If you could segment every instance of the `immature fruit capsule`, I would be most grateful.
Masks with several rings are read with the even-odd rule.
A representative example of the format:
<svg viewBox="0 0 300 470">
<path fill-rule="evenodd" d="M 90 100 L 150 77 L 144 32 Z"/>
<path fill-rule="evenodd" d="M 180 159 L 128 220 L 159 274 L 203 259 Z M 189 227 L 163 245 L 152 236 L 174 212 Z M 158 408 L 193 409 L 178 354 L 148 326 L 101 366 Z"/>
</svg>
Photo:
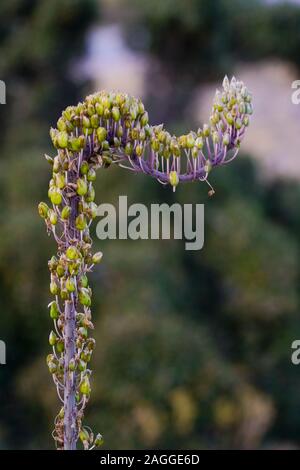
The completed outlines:
<svg viewBox="0 0 300 470">
<path fill-rule="evenodd" d="M 86 288 L 82 288 L 80 292 L 78 297 L 81 304 L 85 306 L 90 307 L 91 303 L 91 299 L 88 292 Z"/>
<path fill-rule="evenodd" d="M 103 253 L 101 252 L 96 252 L 92 257 L 92 263 L 95 264 L 99 264 L 101 262 L 103 255 Z"/>
<path fill-rule="evenodd" d="M 59 291 L 59 288 L 56 282 L 55 281 L 51 281 L 50 284 L 50 291 L 52 295 L 58 295 Z"/>
<path fill-rule="evenodd" d="M 74 292 L 76 288 L 75 285 L 74 280 L 72 278 L 68 278 L 65 285 L 67 290 L 69 291 L 67 292 Z"/>
<path fill-rule="evenodd" d="M 47 204 L 43 202 L 40 202 L 38 206 L 38 211 L 40 216 L 45 219 L 46 218 L 48 214 L 49 208 Z"/>
<path fill-rule="evenodd" d="M 69 246 L 66 251 L 66 255 L 69 260 L 75 260 L 79 258 L 79 254 L 78 249 L 74 246 Z"/>
<path fill-rule="evenodd" d="M 68 135 L 66 131 L 60 131 L 62 132 L 58 132 L 56 139 L 57 143 L 60 148 L 66 148 L 68 144 Z"/>
<path fill-rule="evenodd" d="M 77 194 L 81 196 L 83 196 L 87 193 L 88 189 L 87 184 L 85 180 L 81 178 L 80 177 L 77 181 Z"/>
<path fill-rule="evenodd" d="M 62 195 L 59 189 L 58 189 L 54 187 L 53 188 L 49 193 L 49 196 L 52 203 L 52 204 L 56 205 L 60 205 L 62 201 Z"/>
<path fill-rule="evenodd" d="M 85 377 L 82 382 L 80 386 L 80 392 L 84 395 L 89 395 L 91 391 L 90 383 L 88 377 Z"/>
<path fill-rule="evenodd" d="M 95 446 L 98 447 L 99 447 L 104 444 L 104 440 L 102 435 L 99 432 L 96 436 L 94 443 Z"/>
<path fill-rule="evenodd" d="M 63 220 L 67 220 L 69 217 L 71 213 L 71 207 L 69 206 L 64 206 L 64 207 L 61 212 L 61 217 Z"/>
<path fill-rule="evenodd" d="M 178 185 L 179 181 L 178 175 L 176 171 L 171 171 L 169 175 L 169 181 L 171 185 L 172 187 L 173 185 L 173 190 L 174 192 L 177 185 Z"/>
<path fill-rule="evenodd" d="M 98 141 L 100 142 L 98 143 L 102 143 L 106 138 L 107 132 L 105 128 L 103 127 L 99 127 L 96 132 Z"/>
<path fill-rule="evenodd" d="M 89 440 L 89 435 L 88 431 L 84 428 L 83 427 L 80 431 L 79 436 L 80 440 L 84 443 L 84 442 L 88 442 Z"/>
<path fill-rule="evenodd" d="M 85 217 L 83 214 L 81 214 L 76 218 L 75 223 L 75 225 L 77 229 L 81 231 L 85 229 L 87 225 Z"/>
<path fill-rule="evenodd" d="M 50 308 L 50 317 L 53 319 L 57 319 L 59 315 L 59 311 L 58 307 L 57 302 L 53 301 L 52 303 L 51 301 Z"/>
<path fill-rule="evenodd" d="M 51 209 L 50 208 L 48 213 L 49 217 L 49 220 L 52 225 L 56 225 L 58 220 L 58 219 L 57 215 L 55 211 Z"/>
<path fill-rule="evenodd" d="M 57 343 L 56 344 L 56 348 L 58 352 L 58 353 L 62 353 L 64 350 L 64 341 L 62 339 L 58 339 Z"/>
<path fill-rule="evenodd" d="M 72 358 L 69 362 L 69 370 L 73 372 L 74 370 L 75 372 L 76 367 L 76 363 L 74 358 Z"/>
<path fill-rule="evenodd" d="M 56 344 L 57 340 L 57 336 L 53 330 L 50 332 L 49 339 L 49 343 L 52 347 L 53 346 Z"/>
<path fill-rule="evenodd" d="M 87 160 L 83 161 L 80 167 L 80 171 L 82 175 L 83 175 L 87 174 L 89 169 L 89 165 L 87 161 L 85 161 Z"/>
</svg>

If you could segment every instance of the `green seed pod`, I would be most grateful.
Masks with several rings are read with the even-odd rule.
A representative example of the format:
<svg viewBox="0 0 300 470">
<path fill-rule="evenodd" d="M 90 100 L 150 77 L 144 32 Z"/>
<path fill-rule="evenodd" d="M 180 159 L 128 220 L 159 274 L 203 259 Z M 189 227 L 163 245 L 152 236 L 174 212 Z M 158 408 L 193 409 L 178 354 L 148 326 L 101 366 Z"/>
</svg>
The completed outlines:
<svg viewBox="0 0 300 470">
<path fill-rule="evenodd" d="M 97 114 L 93 114 L 95 115 L 92 115 L 90 119 L 91 123 L 91 125 L 94 129 L 98 128 L 99 124 L 99 116 Z"/>
<path fill-rule="evenodd" d="M 69 206 L 64 206 L 64 207 L 61 212 L 61 217 L 64 221 L 65 220 L 69 219 L 71 212 L 71 207 Z"/>
<path fill-rule="evenodd" d="M 53 172 L 55 173 L 59 172 L 61 168 L 60 161 L 59 157 L 57 156 L 55 156 L 53 160 Z"/>
<path fill-rule="evenodd" d="M 53 319 L 57 319 L 59 316 L 59 311 L 58 307 L 57 302 L 53 301 L 52 303 L 51 301 L 50 308 L 50 317 Z"/>
<path fill-rule="evenodd" d="M 95 105 L 95 109 L 97 113 L 100 117 L 103 116 L 104 108 L 102 104 L 100 103 L 96 103 Z"/>
<path fill-rule="evenodd" d="M 78 299 L 79 297 L 79 302 L 83 305 L 89 307 L 91 306 L 91 299 L 89 293 L 89 292 L 86 288 L 82 288 L 79 293 Z"/>
<path fill-rule="evenodd" d="M 118 107 L 113 107 L 111 113 L 112 117 L 115 122 L 119 120 L 120 118 L 120 111 Z"/>
<path fill-rule="evenodd" d="M 101 143 L 106 140 L 107 133 L 106 129 L 103 127 L 99 127 L 96 132 L 97 136 L 98 142 Z"/>
<path fill-rule="evenodd" d="M 87 366 L 86 362 L 80 359 L 78 364 L 78 368 L 80 372 L 84 372 L 86 370 Z"/>
<path fill-rule="evenodd" d="M 202 149 L 204 144 L 203 139 L 201 136 L 199 137 L 197 137 L 195 141 L 195 146 L 200 150 Z"/>
<path fill-rule="evenodd" d="M 203 129 L 203 133 L 204 137 L 209 137 L 210 133 L 210 127 L 206 124 L 204 124 Z"/>
<path fill-rule="evenodd" d="M 51 209 L 49 209 L 48 214 L 50 223 L 53 225 L 56 225 L 58 220 L 58 219 L 57 215 L 55 211 Z"/>
<path fill-rule="evenodd" d="M 86 275 L 82 275 L 80 279 L 80 283 L 82 287 L 87 288 L 88 286 L 88 277 Z"/>
<path fill-rule="evenodd" d="M 81 214 L 76 218 L 75 223 L 75 225 L 77 229 L 81 231 L 85 229 L 87 225 L 86 219 L 84 215 L 82 214 Z"/>
<path fill-rule="evenodd" d="M 59 293 L 59 288 L 58 284 L 54 281 L 51 281 L 50 284 L 50 293 L 53 295 L 58 295 Z"/>
<path fill-rule="evenodd" d="M 65 272 L 65 267 L 60 263 L 58 263 L 56 270 L 57 275 L 60 277 L 64 276 Z"/>
<path fill-rule="evenodd" d="M 136 144 L 135 151 L 135 152 L 137 156 L 138 157 L 140 158 L 143 154 L 143 146 L 139 144 L 137 146 Z"/>
<path fill-rule="evenodd" d="M 85 395 L 89 395 L 91 391 L 90 383 L 88 377 L 86 376 L 83 380 L 80 385 L 80 390 L 81 394 Z"/>
<path fill-rule="evenodd" d="M 128 141 L 125 147 L 125 154 L 129 156 L 132 155 L 133 149 L 133 147 L 131 143 L 129 142 Z"/>
<path fill-rule="evenodd" d="M 187 139 L 186 142 L 187 148 L 191 149 L 191 147 L 192 149 L 195 143 L 195 140 L 193 134 L 191 133 L 187 135 Z"/>
<path fill-rule="evenodd" d="M 178 175 L 176 171 L 171 171 L 169 175 L 169 181 L 171 185 L 174 189 L 178 185 L 179 181 Z"/>
<path fill-rule="evenodd" d="M 90 119 L 87 116 L 83 115 L 82 120 L 82 124 L 84 128 L 89 129 L 91 125 Z"/>
<path fill-rule="evenodd" d="M 69 139 L 69 145 L 71 150 L 75 152 L 76 152 L 80 151 L 83 147 L 84 146 L 82 141 L 82 137 L 85 141 L 84 136 L 81 136 L 77 138 L 75 137 L 73 137 Z"/>
<path fill-rule="evenodd" d="M 47 218 L 48 214 L 49 208 L 47 204 L 43 202 L 40 202 L 38 206 L 38 210 L 39 214 L 43 219 Z"/>
<path fill-rule="evenodd" d="M 88 173 L 89 169 L 89 165 L 87 161 L 85 160 L 84 160 L 81 165 L 80 167 L 80 171 L 82 175 L 84 175 Z"/>
<path fill-rule="evenodd" d="M 56 257 L 54 256 L 52 256 L 50 260 L 48 262 L 48 266 L 50 271 L 53 272 L 55 269 L 56 271 L 57 264 L 58 262 Z"/>
<path fill-rule="evenodd" d="M 68 278 L 66 281 L 66 288 L 68 291 L 69 292 L 74 292 L 76 288 L 74 281 L 72 278 Z"/>
<path fill-rule="evenodd" d="M 57 365 L 53 362 L 49 362 L 48 367 L 50 373 L 52 374 L 56 373 L 57 369 Z"/>
<path fill-rule="evenodd" d="M 78 330 L 78 334 L 82 336 L 82 337 L 86 339 L 88 335 L 87 329 L 83 327 L 80 327 Z"/>
<path fill-rule="evenodd" d="M 75 260 L 79 258 L 79 252 L 76 246 L 69 246 L 66 251 L 66 255 L 69 260 Z"/>
<path fill-rule="evenodd" d="M 228 146 L 230 142 L 230 137 L 228 133 L 224 134 L 222 142 L 224 146 Z"/>
<path fill-rule="evenodd" d="M 226 120 L 230 126 L 231 125 L 232 125 L 234 121 L 233 118 L 232 114 L 230 112 L 226 114 Z"/>
<path fill-rule="evenodd" d="M 89 203 L 94 201 L 95 197 L 95 191 L 92 185 L 90 185 L 85 199 L 86 199 L 86 202 L 90 202 Z"/>
<path fill-rule="evenodd" d="M 52 347 L 53 346 L 55 345 L 57 341 L 57 337 L 56 333 L 52 330 L 50 333 L 49 338 L 49 343 Z"/>
<path fill-rule="evenodd" d="M 56 139 L 58 146 L 58 147 L 63 148 L 67 148 L 68 144 L 68 133 L 65 131 L 61 131 L 60 133 L 59 131 L 56 137 Z"/>
<path fill-rule="evenodd" d="M 79 436 L 80 440 L 84 443 L 89 442 L 89 434 L 85 428 L 82 428 L 80 431 Z"/>
<path fill-rule="evenodd" d="M 65 175 L 62 173 L 57 173 L 56 176 L 55 180 L 56 184 L 56 185 L 59 189 L 63 189 L 65 186 Z"/>
<path fill-rule="evenodd" d="M 61 408 L 58 415 L 60 419 L 63 419 L 64 417 L 64 407 L 61 407 Z"/>
<path fill-rule="evenodd" d="M 96 343 L 95 339 L 93 338 L 89 338 L 88 342 L 87 347 L 90 351 L 93 351 L 95 349 Z"/>
<path fill-rule="evenodd" d="M 67 289 L 63 288 L 60 291 L 60 296 L 63 301 L 68 300 L 69 300 L 69 291 L 68 293 Z"/>
<path fill-rule="evenodd" d="M 92 168 L 90 168 L 87 175 L 87 180 L 91 182 L 95 181 L 96 179 L 96 171 Z"/>
<path fill-rule="evenodd" d="M 88 189 L 86 181 L 82 178 L 79 178 L 77 181 L 77 194 L 81 196 L 83 196 L 87 193 Z"/>
<path fill-rule="evenodd" d="M 243 121 L 243 125 L 247 127 L 249 124 L 249 117 L 248 116 L 244 116 Z"/>
<path fill-rule="evenodd" d="M 72 358 L 69 362 L 69 369 L 71 372 L 75 371 L 76 367 L 76 363 L 74 358 Z"/>
<path fill-rule="evenodd" d="M 62 195 L 59 189 L 52 187 L 50 191 L 49 192 L 49 196 L 51 201 L 53 205 L 60 205 L 62 201 Z"/>
<path fill-rule="evenodd" d="M 66 131 L 67 128 L 65 120 L 64 120 L 61 116 L 57 122 L 57 129 L 60 131 Z"/>
<path fill-rule="evenodd" d="M 197 157 L 198 159 L 199 152 L 198 148 L 195 146 L 194 146 L 191 151 L 191 153 L 192 157 L 196 159 Z"/>
<path fill-rule="evenodd" d="M 103 255 L 103 253 L 101 252 L 96 252 L 92 257 L 92 263 L 95 264 L 99 264 L 101 262 Z"/>
<path fill-rule="evenodd" d="M 77 262 L 69 264 L 69 267 L 68 267 L 70 275 L 73 276 L 77 275 L 79 271 L 80 264 L 79 259 Z"/>
<path fill-rule="evenodd" d="M 89 211 L 91 218 L 94 219 L 97 215 L 97 209 L 98 211 L 97 205 L 93 202 L 90 203 Z"/>
<path fill-rule="evenodd" d="M 64 350 L 64 341 L 62 339 L 58 339 L 56 343 L 56 348 L 58 353 L 62 353 Z"/>
<path fill-rule="evenodd" d="M 140 123 L 141 121 L 141 126 L 143 127 L 147 125 L 149 121 L 149 117 L 148 112 L 144 112 L 141 117 Z"/>
<path fill-rule="evenodd" d="M 103 445 L 104 444 L 104 440 L 102 435 L 99 433 L 98 433 L 95 438 L 94 443 L 95 447 L 99 447 Z"/>
<path fill-rule="evenodd" d="M 241 119 L 239 118 L 238 117 L 235 121 L 235 126 L 237 130 L 241 129 L 241 128 L 243 124 Z"/>
<path fill-rule="evenodd" d="M 81 352 L 80 357 L 85 363 L 88 363 L 90 361 L 91 357 L 91 351 L 85 350 Z"/>
</svg>

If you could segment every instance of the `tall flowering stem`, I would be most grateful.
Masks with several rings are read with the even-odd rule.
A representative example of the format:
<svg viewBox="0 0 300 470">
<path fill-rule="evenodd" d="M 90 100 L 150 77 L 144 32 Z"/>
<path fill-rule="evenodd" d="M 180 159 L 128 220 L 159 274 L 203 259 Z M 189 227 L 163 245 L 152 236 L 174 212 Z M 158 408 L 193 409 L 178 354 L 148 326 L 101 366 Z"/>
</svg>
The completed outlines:
<svg viewBox="0 0 300 470">
<path fill-rule="evenodd" d="M 103 441 L 101 434 L 94 435 L 90 428 L 83 424 L 84 411 L 90 397 L 90 371 L 89 364 L 96 342 L 88 333 L 93 327 L 91 312 L 91 300 L 92 294 L 87 275 L 102 258 L 102 252 L 93 253 L 89 229 L 97 209 L 93 184 L 96 178 L 96 170 L 114 165 L 151 176 L 164 185 L 170 185 L 174 191 L 180 182 L 201 181 L 209 185 L 209 195 L 215 193 L 207 178 L 213 167 L 225 165 L 233 160 L 237 155 L 252 113 L 251 96 L 244 84 L 233 77 L 230 82 L 225 76 L 221 91 L 216 90 L 210 121 L 197 131 L 176 137 L 165 130 L 163 125 L 149 126 L 148 115 L 141 101 L 122 93 L 108 93 L 104 91 L 88 96 L 84 101 L 65 109 L 54 128 L 49 132 L 57 153 L 53 157 L 45 156 L 52 168 L 48 194 L 52 207 L 43 202 L 38 205 L 39 213 L 45 222 L 48 233 L 52 234 L 57 244 L 57 254 L 49 260 L 50 281 L 50 291 L 54 298 L 49 305 L 49 312 L 54 324 L 48 340 L 53 352 L 47 356 L 47 364 L 57 390 L 58 397 L 61 402 L 61 409 L 56 417 L 53 435 L 58 449 L 75 450 L 79 439 L 85 449 L 97 448 Z"/>
</svg>

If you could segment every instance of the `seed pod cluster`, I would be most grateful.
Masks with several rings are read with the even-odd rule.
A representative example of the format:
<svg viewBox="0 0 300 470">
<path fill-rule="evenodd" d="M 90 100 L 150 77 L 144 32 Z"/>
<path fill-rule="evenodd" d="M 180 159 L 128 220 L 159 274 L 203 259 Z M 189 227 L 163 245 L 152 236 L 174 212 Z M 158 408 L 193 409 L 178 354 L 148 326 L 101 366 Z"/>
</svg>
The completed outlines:
<svg viewBox="0 0 300 470">
<path fill-rule="evenodd" d="M 100 434 L 95 437 L 82 423 L 85 406 L 89 400 L 91 371 L 89 365 L 95 342 L 88 334 L 93 327 L 91 312 L 92 291 L 87 276 L 94 266 L 102 261 L 102 252 L 93 253 L 89 228 L 97 213 L 94 185 L 97 168 L 106 168 L 114 164 L 151 176 L 163 184 L 170 184 L 174 191 L 180 182 L 199 180 L 208 182 L 208 175 L 214 166 L 226 164 L 235 158 L 249 121 L 252 111 L 250 94 L 242 82 L 224 77 L 222 91 L 216 91 L 209 125 L 205 124 L 197 131 L 176 137 L 164 129 L 163 125 L 150 126 L 148 114 L 141 101 L 123 93 L 109 93 L 104 91 L 88 96 L 84 101 L 65 109 L 50 134 L 56 153 L 53 157 L 46 155 L 46 159 L 52 167 L 52 174 L 49 184 L 48 195 L 49 203 L 41 202 L 37 210 L 45 222 L 48 233 L 53 235 L 57 243 L 57 254 L 49 260 L 50 280 L 50 292 L 54 298 L 49 305 L 49 314 L 54 325 L 49 337 L 49 343 L 52 351 L 47 358 L 47 364 L 56 386 L 58 395 L 63 405 L 55 420 L 54 438 L 58 448 L 73 449 L 80 438 L 85 449 L 101 445 L 103 440 Z M 212 187 L 209 194 L 213 194 Z"/>
</svg>

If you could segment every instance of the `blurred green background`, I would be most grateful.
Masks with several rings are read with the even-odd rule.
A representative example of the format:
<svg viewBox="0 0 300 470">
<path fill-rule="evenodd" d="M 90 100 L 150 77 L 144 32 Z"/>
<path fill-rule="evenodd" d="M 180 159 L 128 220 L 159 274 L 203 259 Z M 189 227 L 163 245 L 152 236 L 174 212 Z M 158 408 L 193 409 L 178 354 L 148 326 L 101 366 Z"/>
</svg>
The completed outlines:
<svg viewBox="0 0 300 470">
<path fill-rule="evenodd" d="M 0 224 L 0 337 L 7 344 L 7 365 L 0 367 L 0 449 L 29 449 L 54 448 L 50 433 L 58 404 L 55 390 L 45 364 L 51 321 L 47 313 L 49 275 L 46 262 L 55 250 L 55 242 L 46 236 L 44 225 L 37 215 L 37 203 L 46 198 L 50 169 L 42 154 L 52 154 L 48 128 L 55 123 L 63 108 L 101 87 L 117 88 L 143 97 L 152 123 L 164 122 L 172 132 L 186 132 L 208 117 L 209 110 L 204 103 L 225 74 L 240 73 L 254 94 L 255 113 L 240 156 L 234 163 L 213 173 L 211 179 L 217 195 L 209 200 L 204 184 L 181 185 L 175 194 L 142 175 L 136 176 L 116 168 L 98 172 L 97 202 L 117 202 L 118 195 L 127 194 L 130 202 L 189 202 L 205 204 L 205 247 L 199 252 L 185 252 L 183 241 L 100 241 L 96 239 L 94 226 L 95 249 L 104 250 L 104 260 L 92 275 L 97 346 L 93 359 L 93 392 L 85 421 L 104 435 L 106 449 L 294 448 L 300 446 L 300 368 L 291 364 L 291 342 L 300 337 L 299 288 L 300 206 L 299 167 L 299 108 L 291 104 L 291 82 L 300 77 L 300 6 L 294 3 L 229 0 L 2 0 L 0 4 L 0 77 L 7 85 L 7 105 L 0 105 Z"/>
</svg>

